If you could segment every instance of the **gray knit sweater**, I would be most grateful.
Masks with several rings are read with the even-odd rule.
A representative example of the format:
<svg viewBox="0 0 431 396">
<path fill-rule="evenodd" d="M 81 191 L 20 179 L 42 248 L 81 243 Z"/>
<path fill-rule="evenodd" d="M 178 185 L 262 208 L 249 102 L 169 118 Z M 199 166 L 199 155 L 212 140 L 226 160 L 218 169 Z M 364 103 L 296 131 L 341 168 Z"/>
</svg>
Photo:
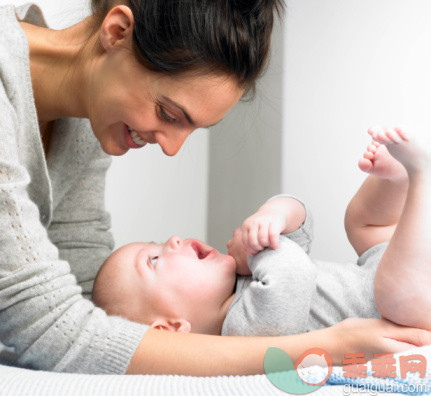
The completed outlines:
<svg viewBox="0 0 431 396">
<path fill-rule="evenodd" d="M 28 41 L 15 15 L 15 11 L 21 20 L 41 26 L 47 26 L 39 8 L 31 3 L 15 8 L 11 5 L 0 7 L 0 344 L 0 363 L 51 371 L 99 374 L 123 374 L 148 326 L 134 323 L 119 317 L 110 317 L 93 305 L 89 298 L 96 273 L 114 246 L 110 229 L 110 218 L 104 208 L 104 191 L 105 175 L 110 163 L 110 157 L 103 152 L 91 129 L 89 119 L 66 118 L 56 121 L 48 159 L 44 155 L 31 83 Z"/>
</svg>

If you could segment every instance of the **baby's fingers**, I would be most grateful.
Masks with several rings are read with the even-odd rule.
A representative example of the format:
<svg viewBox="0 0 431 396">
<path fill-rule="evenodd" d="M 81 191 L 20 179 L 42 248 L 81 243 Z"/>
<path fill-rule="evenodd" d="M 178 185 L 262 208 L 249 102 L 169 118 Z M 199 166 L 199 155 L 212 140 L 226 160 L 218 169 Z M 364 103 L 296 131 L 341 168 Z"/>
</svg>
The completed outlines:
<svg viewBox="0 0 431 396">
<path fill-rule="evenodd" d="M 260 250 L 261 250 L 266 247 L 269 246 L 269 223 L 264 223 L 259 226 L 258 237 L 258 242 L 260 246 Z"/>
<path fill-rule="evenodd" d="M 268 230 L 270 246 L 275 250 L 276 249 L 279 247 L 279 231 L 274 229 L 276 228 L 272 222 L 269 226 L 269 230 Z"/>
<path fill-rule="evenodd" d="M 248 227 L 247 238 L 247 240 L 245 244 L 246 249 L 253 255 L 257 253 L 261 249 L 260 245 L 258 241 L 258 226 Z"/>
<path fill-rule="evenodd" d="M 248 233 L 248 229 L 247 229 L 243 227 L 241 236 L 242 242 L 243 245 L 248 255 L 253 255 L 257 252 L 252 248 L 250 247 L 248 239 L 249 237 Z"/>
</svg>

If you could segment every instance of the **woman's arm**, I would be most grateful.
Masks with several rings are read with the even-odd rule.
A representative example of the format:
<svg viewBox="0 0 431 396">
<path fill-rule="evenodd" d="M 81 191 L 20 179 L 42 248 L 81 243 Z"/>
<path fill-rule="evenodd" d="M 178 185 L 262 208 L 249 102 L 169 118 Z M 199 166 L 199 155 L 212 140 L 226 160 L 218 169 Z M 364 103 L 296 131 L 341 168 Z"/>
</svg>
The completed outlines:
<svg viewBox="0 0 431 396">
<path fill-rule="evenodd" d="M 59 250 L 59 258 L 68 262 L 72 273 L 76 277 L 78 285 L 82 287 L 84 297 L 90 300 L 95 276 L 105 260 L 111 254 L 114 247 L 114 240 L 110 231 L 111 221 L 110 215 L 105 209 L 105 186 L 106 174 L 111 162 L 111 157 L 104 153 L 98 141 L 94 138 L 94 143 L 85 132 L 88 128 L 88 134 L 93 134 L 86 122 L 82 121 L 79 125 L 83 130 L 87 150 L 92 153 L 86 158 L 79 158 L 83 165 L 81 173 L 74 179 L 69 178 L 57 188 L 59 197 L 48 231 L 49 238 Z M 73 157 L 68 160 L 73 161 Z"/>
<path fill-rule="evenodd" d="M 138 347 L 125 374 L 169 374 L 203 376 L 234 375 L 248 375 L 264 373 L 264 357 L 268 347 L 276 347 L 284 350 L 291 358 L 295 362 L 301 354 L 310 348 L 319 347 L 324 349 L 330 353 L 334 365 L 341 365 L 346 353 L 357 352 L 364 352 L 368 360 L 376 353 L 389 352 L 399 352 L 417 346 L 431 344 L 431 332 L 424 330 L 400 326 L 383 319 L 360 319 L 354 318 L 345 320 L 334 326 L 298 335 L 279 337 L 227 337 L 189 333 L 169 332 L 152 329 L 148 330 Z"/>
<path fill-rule="evenodd" d="M 13 107 L 20 102 L 9 97 L 0 78 L 0 341 L 13 351 L 13 364 L 41 370 L 95 374 L 124 374 L 129 363 L 148 326 L 131 322 L 121 317 L 110 317 L 102 310 L 83 298 L 75 277 L 71 274 L 68 262 L 59 258 L 58 250 L 47 235 L 46 224 L 49 213 L 46 203 L 50 197 L 43 176 L 44 170 L 37 158 L 36 149 L 41 150 L 41 143 L 33 129 L 33 122 L 22 116 L 25 110 Z M 9 360 L 10 356 L 3 356 L 0 351 L 0 363 Z"/>
</svg>

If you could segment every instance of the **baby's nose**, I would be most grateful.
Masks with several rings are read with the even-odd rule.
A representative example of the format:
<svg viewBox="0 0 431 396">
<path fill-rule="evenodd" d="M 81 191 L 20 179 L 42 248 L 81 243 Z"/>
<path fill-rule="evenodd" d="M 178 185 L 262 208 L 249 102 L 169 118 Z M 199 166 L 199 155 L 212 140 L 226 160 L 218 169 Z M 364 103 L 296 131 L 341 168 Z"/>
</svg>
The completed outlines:
<svg viewBox="0 0 431 396">
<path fill-rule="evenodd" d="M 169 238 L 167 242 L 168 246 L 169 246 L 174 249 L 182 246 L 183 241 L 180 237 L 176 236 L 171 236 L 173 237 Z"/>
<path fill-rule="evenodd" d="M 227 248 L 229 249 L 232 243 L 232 239 L 230 239 L 227 243 Z"/>
</svg>

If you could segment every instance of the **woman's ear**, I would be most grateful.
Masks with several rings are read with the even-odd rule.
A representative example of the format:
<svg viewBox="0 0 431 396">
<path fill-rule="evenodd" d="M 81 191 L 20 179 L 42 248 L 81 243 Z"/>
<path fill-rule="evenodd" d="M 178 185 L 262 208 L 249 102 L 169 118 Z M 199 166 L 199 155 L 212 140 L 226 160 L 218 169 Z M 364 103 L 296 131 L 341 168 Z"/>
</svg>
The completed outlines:
<svg viewBox="0 0 431 396">
<path fill-rule="evenodd" d="M 127 38 L 131 38 L 133 34 L 134 20 L 132 12 L 127 6 L 119 5 L 110 10 L 102 24 L 100 35 L 100 39 L 103 47 L 107 50 L 110 48 L 114 47 L 116 42 Z"/>
<path fill-rule="evenodd" d="M 191 326 L 190 322 L 184 319 L 174 319 L 158 318 L 160 319 L 156 319 L 151 325 L 151 328 L 162 330 L 178 332 L 190 332 L 191 330 Z"/>
</svg>

